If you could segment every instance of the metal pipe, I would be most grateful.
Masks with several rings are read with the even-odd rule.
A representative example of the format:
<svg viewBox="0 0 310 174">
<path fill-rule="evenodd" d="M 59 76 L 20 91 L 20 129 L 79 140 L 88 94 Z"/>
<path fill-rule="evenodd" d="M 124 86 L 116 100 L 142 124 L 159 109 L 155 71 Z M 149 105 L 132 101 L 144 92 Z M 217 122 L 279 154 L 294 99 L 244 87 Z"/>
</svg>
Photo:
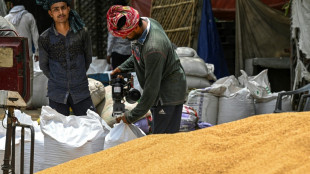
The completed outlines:
<svg viewBox="0 0 310 174">
<path fill-rule="evenodd" d="M 21 149 L 20 164 L 20 173 L 23 174 L 24 172 L 24 146 L 25 132 L 24 128 L 22 125 L 21 136 Z"/>
<path fill-rule="evenodd" d="M 15 144 L 16 130 L 16 126 L 15 123 L 13 127 L 12 138 L 12 158 L 11 163 L 12 169 L 12 173 L 15 174 Z"/>
<path fill-rule="evenodd" d="M 21 134 L 21 147 L 20 168 L 20 173 L 23 174 L 24 172 L 24 157 L 25 137 L 25 128 L 29 128 L 31 132 L 31 142 L 30 163 L 30 174 L 33 174 L 34 160 L 34 154 L 35 132 L 33 126 L 29 125 L 20 124 L 16 125 L 13 121 L 15 118 L 13 120 L 14 107 L 9 107 L 7 122 L 6 143 L 5 148 L 4 163 L 2 166 L 3 174 L 8 174 L 10 173 L 15 174 L 15 142 L 16 130 L 16 126 L 22 127 Z M 11 155 L 12 152 L 12 158 L 10 161 Z M 10 164 L 11 161 L 11 166 Z"/>
<path fill-rule="evenodd" d="M 33 174 L 34 160 L 34 147 L 35 139 L 34 141 L 35 136 L 35 132 L 33 126 L 29 125 L 22 124 L 18 124 L 20 125 L 16 125 L 22 127 L 22 136 L 21 143 L 22 141 L 21 150 L 21 173 L 23 173 L 24 167 L 24 134 L 23 136 L 24 132 L 24 128 L 29 128 L 31 132 L 31 144 L 30 161 L 30 174 Z"/>
<path fill-rule="evenodd" d="M 33 174 L 34 160 L 34 150 L 35 136 L 35 132 L 33 126 L 29 126 L 29 127 L 31 131 L 31 149 L 30 164 L 30 174 Z"/>
<path fill-rule="evenodd" d="M 10 164 L 11 149 L 11 145 L 12 129 L 12 116 L 14 112 L 14 108 L 13 107 L 9 107 L 8 110 L 7 120 L 7 124 L 6 141 L 5 148 L 4 163 L 2 167 L 3 173 L 4 174 L 8 174 L 11 167 Z"/>
</svg>

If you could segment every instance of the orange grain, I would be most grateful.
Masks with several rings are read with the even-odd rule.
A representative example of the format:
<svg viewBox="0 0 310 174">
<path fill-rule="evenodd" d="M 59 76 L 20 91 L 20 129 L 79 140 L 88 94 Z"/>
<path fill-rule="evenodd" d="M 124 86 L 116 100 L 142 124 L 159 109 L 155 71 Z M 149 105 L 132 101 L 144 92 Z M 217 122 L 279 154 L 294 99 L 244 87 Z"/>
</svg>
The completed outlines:
<svg viewBox="0 0 310 174">
<path fill-rule="evenodd" d="M 215 173 L 250 174 L 265 174 L 292 173 L 301 174 L 310 172 L 310 112 L 294 113 L 269 114 L 254 116 L 244 119 L 199 130 L 185 133 L 154 135 L 149 135 L 114 147 L 100 152 L 79 158 L 45 170 L 38 173 L 41 174 L 53 174 L 57 173 L 76 174 L 120 173 L 133 174 L 142 173 L 153 174 L 178 173 L 176 174 L 189 173 L 204 173 L 211 174 Z"/>
</svg>

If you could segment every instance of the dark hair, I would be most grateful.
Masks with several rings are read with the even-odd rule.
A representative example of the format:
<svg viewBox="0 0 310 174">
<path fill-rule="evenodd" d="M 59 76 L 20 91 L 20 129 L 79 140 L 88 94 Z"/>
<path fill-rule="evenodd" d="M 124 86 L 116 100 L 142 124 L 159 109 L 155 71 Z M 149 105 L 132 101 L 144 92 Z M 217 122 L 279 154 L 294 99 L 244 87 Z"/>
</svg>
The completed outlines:
<svg viewBox="0 0 310 174">
<path fill-rule="evenodd" d="M 22 2 L 22 0 L 13 0 L 11 1 L 14 6 L 20 5 L 24 5 Z"/>
<path fill-rule="evenodd" d="M 140 16 L 139 20 L 139 24 L 138 22 L 139 27 L 142 27 L 143 24 L 142 19 Z"/>
<path fill-rule="evenodd" d="M 51 10 L 52 5 L 57 2 L 65 2 L 68 8 L 69 6 L 70 8 L 70 2 L 68 1 L 63 0 L 65 1 L 59 1 L 53 2 L 49 4 L 49 10 Z"/>
<path fill-rule="evenodd" d="M 125 0 L 114 0 L 113 3 L 113 5 L 118 5 L 127 6 L 127 1 Z"/>
<path fill-rule="evenodd" d="M 122 16 L 118 21 L 117 26 L 117 30 L 119 30 L 125 25 L 126 21 L 126 16 Z M 140 28 L 141 27 L 142 27 L 143 24 L 142 19 L 140 16 L 138 24 Z"/>
<path fill-rule="evenodd" d="M 125 25 L 126 21 L 126 16 L 122 16 L 118 21 L 117 26 L 117 30 L 119 30 Z"/>
</svg>

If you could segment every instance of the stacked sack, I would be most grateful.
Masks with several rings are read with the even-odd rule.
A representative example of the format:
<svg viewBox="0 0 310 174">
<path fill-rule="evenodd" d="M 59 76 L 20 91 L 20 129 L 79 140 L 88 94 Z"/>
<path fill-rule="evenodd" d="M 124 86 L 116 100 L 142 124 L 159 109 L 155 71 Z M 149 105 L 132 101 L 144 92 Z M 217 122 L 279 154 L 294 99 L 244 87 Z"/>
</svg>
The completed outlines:
<svg viewBox="0 0 310 174">
<path fill-rule="evenodd" d="M 206 122 L 220 124 L 238 120 L 254 115 L 260 114 L 273 113 L 274 111 L 278 93 L 271 93 L 270 85 L 268 80 L 267 71 L 266 69 L 256 76 L 248 77 L 245 72 L 241 70 L 242 74 L 237 80 L 234 75 L 221 78 L 213 83 L 210 87 L 194 90 L 189 93 L 186 104 L 196 109 L 200 119 Z M 290 97 L 285 97 L 282 101 L 282 107 L 284 111 L 291 111 L 291 104 Z"/>
<path fill-rule="evenodd" d="M 241 87 L 237 79 L 233 76 L 228 76 L 218 80 L 214 83 L 213 83 L 211 87 L 206 88 L 202 91 L 205 93 L 209 93 L 211 97 L 208 98 L 218 97 L 218 107 L 217 115 L 209 115 L 208 117 L 213 120 L 217 120 L 217 124 L 220 124 L 237 120 L 250 116 L 255 115 L 255 109 L 253 97 L 252 97 L 247 89 Z M 214 111 L 213 114 L 217 114 Z M 215 100 L 217 99 L 212 99 Z"/>
<path fill-rule="evenodd" d="M 271 93 L 271 91 L 267 73 L 269 73 L 267 69 L 259 73 L 258 75 L 254 76 L 248 76 L 245 71 L 241 70 L 242 75 L 238 78 L 241 84 L 246 87 L 250 91 L 252 96 L 254 97 L 255 107 L 255 114 L 257 115 L 262 114 L 273 113 L 275 109 L 277 99 L 278 95 L 279 92 L 273 93 Z M 291 111 L 292 109 L 291 96 L 287 95 L 289 96 L 283 96 L 282 101 L 282 110 L 285 111 Z"/>
<path fill-rule="evenodd" d="M 199 121 L 201 121 L 209 123 L 213 125 L 216 125 L 217 123 L 218 107 L 218 97 L 215 96 L 210 93 L 209 93 L 203 89 L 196 89 L 191 91 L 190 90 L 186 104 L 187 105 L 193 108 L 197 113 L 197 114 Z"/>
<path fill-rule="evenodd" d="M 210 85 L 209 79 L 210 80 L 217 80 L 212 71 L 213 69 L 211 64 L 206 64 L 203 59 L 199 57 L 194 49 L 187 47 L 179 47 L 175 50 L 180 59 L 180 61 L 184 69 L 186 76 L 187 83 L 188 89 L 209 87 Z"/>
</svg>

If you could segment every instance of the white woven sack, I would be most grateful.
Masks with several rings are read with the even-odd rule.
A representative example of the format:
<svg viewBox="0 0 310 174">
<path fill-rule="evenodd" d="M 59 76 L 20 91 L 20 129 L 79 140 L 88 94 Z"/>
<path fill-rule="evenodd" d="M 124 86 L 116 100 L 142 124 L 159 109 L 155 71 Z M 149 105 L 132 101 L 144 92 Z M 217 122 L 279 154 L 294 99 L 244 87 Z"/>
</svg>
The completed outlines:
<svg viewBox="0 0 310 174">
<path fill-rule="evenodd" d="M 41 107 L 49 104 L 49 100 L 47 96 L 47 86 L 48 80 L 46 76 L 44 75 L 42 71 L 34 71 L 33 84 L 33 97 L 32 95 L 31 105 L 35 107 Z"/>
<path fill-rule="evenodd" d="M 206 79 L 208 78 L 202 77 L 190 76 L 186 76 L 187 86 L 188 89 L 196 89 L 209 87 L 211 86 L 209 80 Z"/>
<path fill-rule="evenodd" d="M 180 61 L 184 69 L 186 75 L 201 77 L 207 77 L 209 72 L 208 73 L 208 69 L 203 59 L 199 58 L 189 57 L 180 57 Z"/>
<path fill-rule="evenodd" d="M 102 126 L 101 119 L 99 115 L 89 109 L 86 116 L 65 116 L 59 113 L 51 108 L 47 106 L 43 106 L 40 118 L 40 123 L 41 129 L 44 135 L 44 140 L 45 160 L 44 164 L 45 168 L 49 168 L 68 161 L 75 159 L 79 157 L 97 152 L 102 150 L 104 141 L 105 131 Z"/>
<path fill-rule="evenodd" d="M 241 70 L 242 75 L 238 78 L 240 83 L 250 90 L 252 96 L 257 99 L 268 97 L 269 94 L 271 94 L 271 90 L 270 85 L 268 78 L 268 69 L 266 69 L 262 71 L 257 75 L 255 76 L 250 76 L 248 77 L 245 71 Z"/>
<path fill-rule="evenodd" d="M 137 138 L 145 136 L 145 133 L 138 127 L 133 124 L 128 124 L 124 123 L 121 121 L 120 123 L 116 123 L 105 138 L 104 147 L 104 149 L 107 149 L 129 141 Z"/>
<path fill-rule="evenodd" d="M 107 124 L 111 127 L 113 127 L 116 122 L 116 118 L 112 116 L 113 108 L 112 90 L 112 86 L 110 85 L 108 86 L 106 86 L 105 89 L 106 93 L 105 94 L 105 103 L 104 107 L 101 112 L 101 116 Z M 131 104 L 126 101 L 124 104 L 125 104 L 125 109 L 128 110 L 132 110 L 137 104 L 137 102 L 133 104 Z M 151 115 L 150 109 L 145 115 L 140 118 L 143 118 L 147 116 Z"/>
<path fill-rule="evenodd" d="M 104 99 L 105 95 L 105 90 L 104 86 L 101 82 L 91 78 L 88 78 L 89 87 L 91 98 L 93 102 L 94 106 L 96 106 Z"/>
<path fill-rule="evenodd" d="M 243 88 L 243 89 L 234 94 L 229 97 L 220 97 L 219 99 L 219 103 L 218 120 L 217 124 L 220 124 L 238 120 L 241 119 L 246 118 L 250 116 L 255 115 L 255 109 L 254 100 L 252 96 L 250 94 L 249 90 L 245 88 Z"/>
<path fill-rule="evenodd" d="M 217 123 L 218 109 L 218 97 L 206 92 L 200 92 L 197 90 L 192 90 L 189 94 L 187 99 L 186 104 L 187 105 L 194 108 L 197 112 L 199 119 L 199 121 L 203 121 L 209 123 L 213 125 L 216 125 Z"/>
<path fill-rule="evenodd" d="M 197 53 L 193 48 L 187 47 L 179 47 L 175 50 L 177 54 L 179 57 L 199 57 Z"/>
<path fill-rule="evenodd" d="M 106 101 L 105 97 L 96 107 L 96 111 L 97 113 L 101 113 L 102 112 L 106 102 Z"/>
<path fill-rule="evenodd" d="M 262 99 L 256 100 L 255 101 L 255 111 L 257 115 L 262 114 L 274 113 L 275 108 L 277 99 L 278 93 L 273 93 L 269 95 L 270 97 Z M 282 110 L 285 111 L 292 111 L 291 96 L 283 96 L 282 99 Z"/>
<path fill-rule="evenodd" d="M 34 60 L 33 65 L 34 76 L 33 79 L 33 90 L 31 102 L 31 105 L 35 107 L 41 107 L 49 104 L 49 100 L 47 96 L 47 87 L 48 79 L 43 73 L 39 66 L 39 61 L 35 62 Z M 33 56 L 34 58 L 34 55 Z"/>
<path fill-rule="evenodd" d="M 224 77 L 220 79 L 219 79 L 211 85 L 212 86 L 205 89 L 205 90 L 210 93 L 211 93 L 216 96 L 223 97 L 221 96 L 229 97 L 234 94 L 241 90 L 243 88 L 240 88 L 239 81 L 235 78 L 236 77 L 232 75 L 230 76 Z"/>
</svg>

